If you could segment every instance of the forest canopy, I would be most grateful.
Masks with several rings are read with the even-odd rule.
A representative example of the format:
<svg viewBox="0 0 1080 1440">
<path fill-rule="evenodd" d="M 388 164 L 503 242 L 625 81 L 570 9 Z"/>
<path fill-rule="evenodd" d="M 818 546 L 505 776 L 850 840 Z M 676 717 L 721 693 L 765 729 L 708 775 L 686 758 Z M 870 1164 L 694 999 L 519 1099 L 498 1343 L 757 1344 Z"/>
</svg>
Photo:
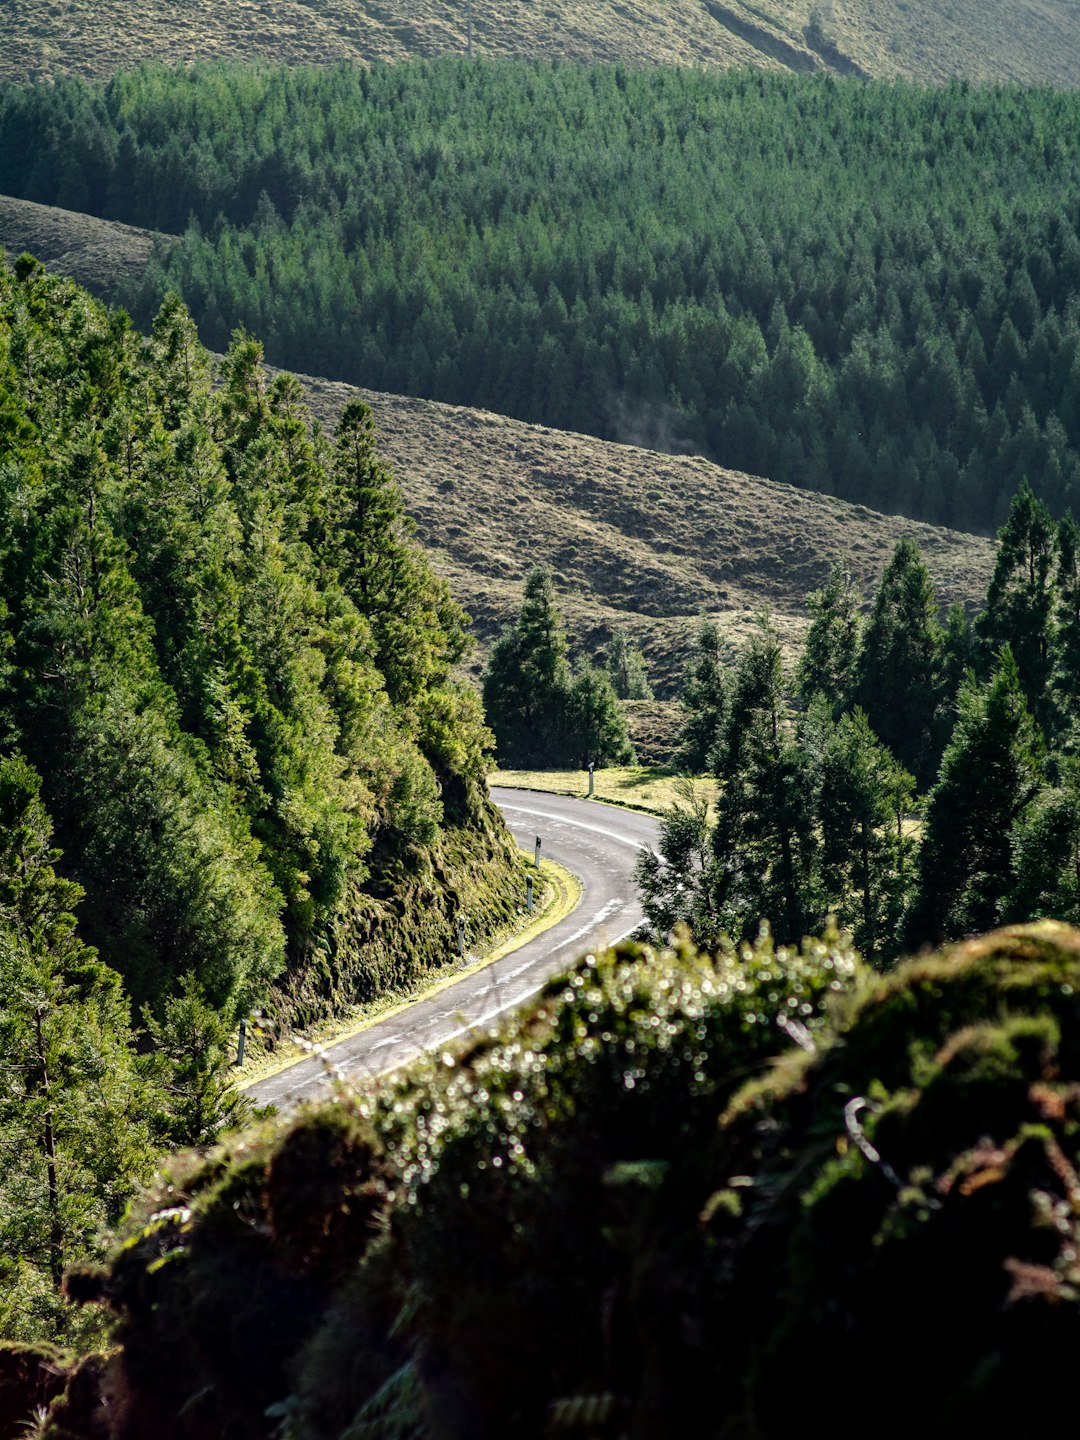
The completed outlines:
<svg viewBox="0 0 1080 1440">
<path fill-rule="evenodd" d="M 1025 483 L 1012 502 L 983 609 L 972 622 L 958 605 L 941 618 L 927 568 L 910 538 L 899 541 L 867 616 L 849 568 L 838 560 L 826 585 L 807 598 L 812 619 L 794 674 L 767 615 L 730 666 L 716 623 L 704 621 L 686 675 L 680 761 L 689 772 L 711 771 L 719 784 L 714 814 L 689 782 L 663 821 L 659 849 L 642 853 L 637 874 L 650 927 L 661 937 L 685 921 L 699 939 L 751 935 L 762 921 L 784 942 L 795 942 L 832 918 L 850 931 L 865 958 L 887 967 L 901 953 L 1005 923 L 1046 917 L 1080 923 L 1080 736 L 1078 526 L 1069 512 L 1057 524 Z"/>
<path fill-rule="evenodd" d="M 380 903 L 404 883 L 432 885 L 431 860 L 453 827 L 471 827 L 491 868 L 493 907 L 509 861 L 491 825 L 482 780 L 488 736 L 475 696 L 452 672 L 467 643 L 463 615 L 413 539 L 393 477 L 376 455 L 371 411 L 358 402 L 345 407 L 333 443 L 309 422 L 298 383 L 288 375 L 266 380 L 259 343 L 239 332 L 215 372 L 183 305 L 170 296 L 144 341 L 122 312 L 110 312 L 26 257 L 0 274 L 0 746 L 35 767 L 65 872 L 86 891 L 79 909 L 80 932 L 121 975 L 133 1000 L 157 1013 L 188 971 L 227 1018 L 264 1001 L 274 980 L 310 1012 L 401 979 L 362 953 Z M 444 898 L 429 909 L 431 953 L 448 947 L 452 926 Z"/>
<path fill-rule="evenodd" d="M 1055 516 L 1076 505 L 1080 472 L 1080 96 L 1021 88 L 838 82 L 830 77 L 450 60 L 315 71 L 253 66 L 136 69 L 100 86 L 73 79 L 0 89 L 0 191 L 184 235 L 154 262 L 128 305 L 145 324 L 171 288 L 184 295 L 208 344 L 223 349 L 238 320 L 263 338 L 272 361 L 380 389 L 462 403 L 609 438 L 701 451 L 721 463 L 938 523 L 992 532 L 1025 475 Z"/>
</svg>

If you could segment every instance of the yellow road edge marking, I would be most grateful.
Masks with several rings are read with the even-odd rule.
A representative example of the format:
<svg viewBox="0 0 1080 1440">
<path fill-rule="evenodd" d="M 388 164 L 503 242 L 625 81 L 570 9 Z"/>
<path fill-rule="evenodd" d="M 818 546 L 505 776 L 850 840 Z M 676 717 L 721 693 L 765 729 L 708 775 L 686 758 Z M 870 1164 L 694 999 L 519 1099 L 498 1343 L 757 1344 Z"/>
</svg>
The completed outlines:
<svg viewBox="0 0 1080 1440">
<path fill-rule="evenodd" d="M 311 1048 L 260 1072 L 235 1087 L 242 1093 L 266 1080 L 273 1078 L 309 1058 L 404 1012 L 417 1003 L 447 989 L 519 949 L 541 934 L 552 928 L 576 909 L 582 900 L 583 886 L 576 875 L 555 862 L 543 857 L 540 872 L 551 884 L 553 893 L 548 905 L 521 930 L 464 968 L 457 970 L 377 1014 L 355 1023 L 317 1042 L 308 1042 Z M 532 856 L 532 850 L 520 847 L 523 853 Z"/>
</svg>

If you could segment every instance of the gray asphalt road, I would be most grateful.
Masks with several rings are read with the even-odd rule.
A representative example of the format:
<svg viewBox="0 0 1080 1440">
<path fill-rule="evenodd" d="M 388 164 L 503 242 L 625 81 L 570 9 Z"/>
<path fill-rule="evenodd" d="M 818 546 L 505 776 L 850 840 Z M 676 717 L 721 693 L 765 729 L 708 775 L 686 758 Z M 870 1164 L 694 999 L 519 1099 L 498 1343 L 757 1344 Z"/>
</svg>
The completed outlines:
<svg viewBox="0 0 1080 1440">
<path fill-rule="evenodd" d="M 482 1030 L 498 1016 L 523 1004 L 550 977 L 589 949 L 625 938 L 643 919 L 632 874 L 639 849 L 658 843 L 659 823 L 654 817 L 601 804 L 538 792 L 492 788 L 491 792 L 517 841 L 531 851 L 537 834 L 542 838 L 542 856 L 563 865 L 581 880 L 584 894 L 578 907 L 557 925 L 500 960 L 327 1050 L 325 1057 L 340 1073 L 378 1075 L 395 1069 L 423 1051 L 434 1049 L 472 1029 Z M 258 1104 L 274 1103 L 280 1110 L 317 1096 L 327 1086 L 325 1061 L 311 1057 L 251 1087 L 247 1092 Z"/>
</svg>

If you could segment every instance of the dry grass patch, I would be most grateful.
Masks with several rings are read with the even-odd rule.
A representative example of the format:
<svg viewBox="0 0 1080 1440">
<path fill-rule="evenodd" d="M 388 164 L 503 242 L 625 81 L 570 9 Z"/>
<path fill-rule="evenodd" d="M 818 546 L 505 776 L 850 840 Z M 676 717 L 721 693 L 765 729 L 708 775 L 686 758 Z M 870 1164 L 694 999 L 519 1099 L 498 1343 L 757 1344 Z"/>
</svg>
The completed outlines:
<svg viewBox="0 0 1080 1440">
<path fill-rule="evenodd" d="M 630 766 L 599 769 L 594 772 L 594 800 L 662 815 L 680 800 L 685 779 L 669 769 L 658 767 Z M 535 771 L 497 770 L 488 775 L 489 785 L 517 789 L 526 789 L 588 799 L 588 772 L 579 770 L 557 770 Z M 711 806 L 717 792 L 716 782 L 710 777 L 696 777 L 693 785 L 709 797 Z"/>
<path fill-rule="evenodd" d="M 0 245 L 12 258 L 25 251 L 34 255 L 56 273 L 72 277 L 91 292 L 105 299 L 113 299 L 126 276 L 139 274 L 146 266 L 156 241 L 167 244 L 173 239 L 152 231 L 0 195 Z"/>
<path fill-rule="evenodd" d="M 380 451 L 392 464 L 421 539 L 455 594 L 473 615 L 480 644 L 476 666 L 502 625 L 516 618 L 528 569 L 539 562 L 551 566 L 568 631 L 581 651 L 594 656 L 620 626 L 644 649 L 654 687 L 662 699 L 674 696 L 703 611 L 719 621 L 734 649 L 755 629 L 760 611 L 769 608 L 789 654 L 793 656 L 807 628 L 805 595 L 823 584 L 834 561 L 846 557 L 869 599 L 901 536 L 909 535 L 919 544 L 942 604 L 980 605 L 992 570 L 995 542 L 878 512 L 782 483 L 736 472 L 696 456 L 669 455 L 439 403 L 364 391 L 315 377 L 302 377 L 314 412 L 330 428 L 349 397 L 359 393 L 373 406 L 378 426 Z"/>
<path fill-rule="evenodd" d="M 1080 82 L 1080 7 L 1068 0 L 776 0 L 546 0 L 472 0 L 476 54 L 542 56 L 591 61 L 723 67 L 737 65 L 945 81 L 949 76 L 1074 86 Z M 266 58 L 292 64 L 366 63 L 465 52 L 467 0 L 228 0 L 186 0 L 180 5 L 141 0 L 6 0 L 0 8 L 0 76 L 11 80 L 47 79 L 63 73 L 102 78 L 144 60 L 188 64 L 197 60 Z"/>
</svg>

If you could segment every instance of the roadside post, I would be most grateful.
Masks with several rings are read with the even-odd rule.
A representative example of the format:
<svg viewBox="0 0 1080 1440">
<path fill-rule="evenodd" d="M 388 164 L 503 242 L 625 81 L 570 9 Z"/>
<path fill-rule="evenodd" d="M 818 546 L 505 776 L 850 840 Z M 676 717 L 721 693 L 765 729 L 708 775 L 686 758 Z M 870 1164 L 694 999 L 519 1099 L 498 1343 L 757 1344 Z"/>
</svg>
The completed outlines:
<svg viewBox="0 0 1080 1440">
<path fill-rule="evenodd" d="M 590 761 L 588 765 L 588 797 L 592 798 L 594 794 L 594 762 Z"/>
<path fill-rule="evenodd" d="M 527 913 L 531 914 L 533 910 L 533 878 L 531 873 L 526 875 L 526 905 Z"/>
<path fill-rule="evenodd" d="M 540 857 L 542 841 L 540 836 L 536 835 L 535 842 L 534 867 L 538 869 L 540 864 Z"/>
<path fill-rule="evenodd" d="M 459 957 L 463 957 L 465 952 L 465 921 L 464 916 L 459 915 L 457 919 L 457 950 Z"/>
<path fill-rule="evenodd" d="M 241 1067 L 244 1062 L 247 1022 L 247 1018 L 245 1017 L 239 1021 L 239 1028 L 236 1061 L 234 1063 L 236 1067 Z"/>
</svg>

